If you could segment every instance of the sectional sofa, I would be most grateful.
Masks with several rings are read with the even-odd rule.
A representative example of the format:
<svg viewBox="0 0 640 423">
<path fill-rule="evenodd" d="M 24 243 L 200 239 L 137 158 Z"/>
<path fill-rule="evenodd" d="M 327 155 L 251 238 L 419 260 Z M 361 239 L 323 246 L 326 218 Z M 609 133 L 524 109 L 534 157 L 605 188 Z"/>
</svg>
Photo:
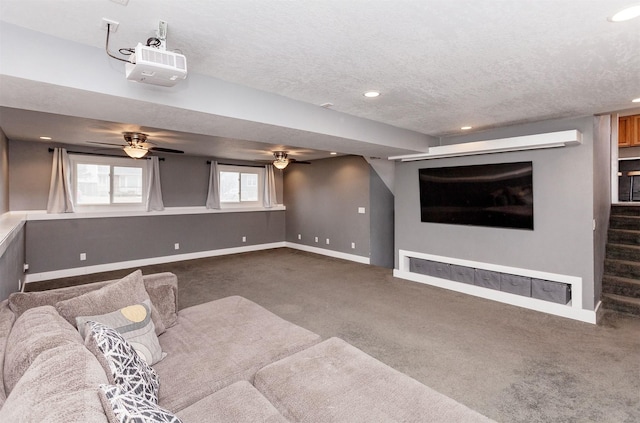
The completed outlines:
<svg viewBox="0 0 640 423">
<path fill-rule="evenodd" d="M 122 279 L 40 292 L 16 293 L 0 304 L 0 422 L 120 422 L 124 421 L 221 422 L 487 422 L 491 420 L 386 365 L 338 338 L 322 339 L 318 335 L 284 320 L 245 298 L 234 296 L 178 310 L 178 281 L 173 273 L 144 275 L 137 271 Z"/>
</svg>

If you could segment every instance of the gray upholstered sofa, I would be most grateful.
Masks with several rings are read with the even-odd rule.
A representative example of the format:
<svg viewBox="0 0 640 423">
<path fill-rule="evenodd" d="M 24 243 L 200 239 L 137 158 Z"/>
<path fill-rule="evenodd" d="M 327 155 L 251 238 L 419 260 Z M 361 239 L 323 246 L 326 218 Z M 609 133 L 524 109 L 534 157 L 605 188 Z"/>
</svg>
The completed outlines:
<svg viewBox="0 0 640 423">
<path fill-rule="evenodd" d="M 317 335 L 282 319 L 243 297 L 229 297 L 177 311 L 178 287 L 176 276 L 170 273 L 139 276 L 143 292 L 132 293 L 120 288 L 129 280 L 111 281 L 41 292 L 15 293 L 0 304 L 0 422 L 108 422 L 117 418 L 98 389 L 110 383 L 108 368 L 78 331 L 69 315 L 70 311 L 105 313 L 125 302 L 139 301 L 138 294 L 150 298 L 152 327 L 164 357 L 151 366 L 159 378 L 158 406 L 174 414 L 183 422 L 284 422 L 293 421 L 316 422 L 486 422 L 491 420 L 391 368 L 338 338 L 323 340 Z"/>
</svg>

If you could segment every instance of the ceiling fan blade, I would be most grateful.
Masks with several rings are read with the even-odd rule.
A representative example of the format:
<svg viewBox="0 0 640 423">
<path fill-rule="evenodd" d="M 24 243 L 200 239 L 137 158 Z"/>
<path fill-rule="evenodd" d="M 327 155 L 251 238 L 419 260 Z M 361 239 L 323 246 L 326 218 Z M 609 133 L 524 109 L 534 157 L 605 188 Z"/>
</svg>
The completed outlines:
<svg viewBox="0 0 640 423">
<path fill-rule="evenodd" d="M 153 147 L 148 149 L 150 150 L 148 151 L 159 152 L 169 153 L 180 154 L 184 154 L 184 152 L 180 150 L 173 149 L 160 147 Z"/>
<path fill-rule="evenodd" d="M 112 146 L 121 148 L 125 146 L 122 144 L 109 143 L 93 141 L 87 141 L 87 143 L 94 144 Z"/>
<path fill-rule="evenodd" d="M 311 162 L 307 161 L 299 161 L 295 159 L 290 159 L 288 160 L 292 163 L 299 164 L 311 164 Z"/>
</svg>

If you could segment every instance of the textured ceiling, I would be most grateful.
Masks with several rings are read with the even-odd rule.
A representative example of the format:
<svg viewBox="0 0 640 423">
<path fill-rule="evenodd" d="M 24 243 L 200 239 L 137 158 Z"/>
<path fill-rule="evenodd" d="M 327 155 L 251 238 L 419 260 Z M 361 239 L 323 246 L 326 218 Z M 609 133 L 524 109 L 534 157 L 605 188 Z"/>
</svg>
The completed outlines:
<svg viewBox="0 0 640 423">
<path fill-rule="evenodd" d="M 640 97 L 640 18 L 624 23 L 610 23 L 606 18 L 628 4 L 628 0 L 414 0 L 397 1 L 329 0 L 318 1 L 215 0 L 129 0 L 126 5 L 110 0 L 72 1 L 1 0 L 0 17 L 5 22 L 94 47 L 103 47 L 106 33 L 100 26 L 102 17 L 121 23 L 111 39 L 112 49 L 131 47 L 153 35 L 159 19 L 168 21 L 168 49 L 181 51 L 188 59 L 189 72 L 209 76 L 316 105 L 332 103 L 333 110 L 434 136 L 458 134 L 462 125 L 470 125 L 479 130 L 516 123 L 562 117 L 582 116 L 632 108 L 631 99 Z M 374 88 L 383 94 L 377 99 L 366 99 L 361 93 Z"/>
</svg>

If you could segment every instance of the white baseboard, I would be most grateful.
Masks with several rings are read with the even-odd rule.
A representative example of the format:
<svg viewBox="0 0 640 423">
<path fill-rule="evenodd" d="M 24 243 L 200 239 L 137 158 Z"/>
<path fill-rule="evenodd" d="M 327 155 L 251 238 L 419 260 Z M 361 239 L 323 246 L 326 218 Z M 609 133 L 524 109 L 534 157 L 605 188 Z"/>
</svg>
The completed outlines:
<svg viewBox="0 0 640 423">
<path fill-rule="evenodd" d="M 370 264 L 370 258 L 331 250 L 294 243 L 289 242 L 285 242 L 285 246 L 289 248 L 305 251 L 336 258 L 342 259 L 359 263 L 364 264 Z"/>
<path fill-rule="evenodd" d="M 30 274 L 25 275 L 25 284 L 27 283 L 67 277 L 77 276 L 137 267 L 203 258 L 234 254 L 248 252 L 285 247 L 286 242 L 276 242 L 274 243 L 262 244 L 206 251 L 143 259 L 120 262 L 66 269 Z"/>
</svg>

